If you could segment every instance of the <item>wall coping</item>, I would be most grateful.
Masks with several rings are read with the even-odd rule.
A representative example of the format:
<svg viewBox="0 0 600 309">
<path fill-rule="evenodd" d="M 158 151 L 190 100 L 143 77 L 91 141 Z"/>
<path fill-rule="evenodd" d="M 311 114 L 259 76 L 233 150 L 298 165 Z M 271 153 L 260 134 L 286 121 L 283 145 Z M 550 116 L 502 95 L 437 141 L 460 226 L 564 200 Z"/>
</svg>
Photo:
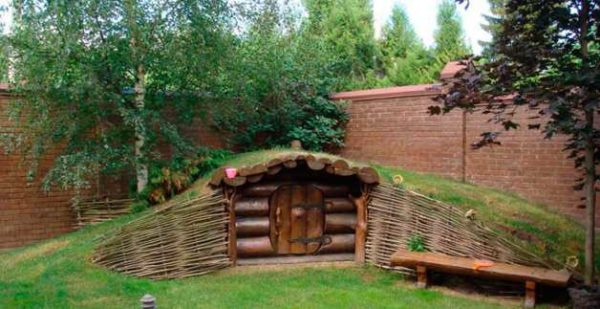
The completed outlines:
<svg viewBox="0 0 600 309">
<path fill-rule="evenodd" d="M 422 84 L 420 85 L 415 85 L 395 87 L 373 89 L 342 92 L 329 94 L 329 98 L 333 100 L 367 101 L 372 100 L 398 98 L 403 97 L 426 96 L 436 95 L 440 93 L 441 87 L 439 84 Z"/>
<path fill-rule="evenodd" d="M 462 61 L 451 61 L 446 64 L 440 73 L 440 80 L 445 80 L 450 79 L 455 77 L 458 72 L 466 67 L 466 65 L 462 63 L 460 62 Z"/>
</svg>

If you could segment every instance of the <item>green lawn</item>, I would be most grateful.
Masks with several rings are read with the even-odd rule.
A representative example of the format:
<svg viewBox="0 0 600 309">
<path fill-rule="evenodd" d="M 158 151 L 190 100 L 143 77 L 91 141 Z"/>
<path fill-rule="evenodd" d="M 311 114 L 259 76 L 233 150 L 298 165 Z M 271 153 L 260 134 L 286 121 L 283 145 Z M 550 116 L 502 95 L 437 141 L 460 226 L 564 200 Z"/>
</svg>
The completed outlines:
<svg viewBox="0 0 600 309">
<path fill-rule="evenodd" d="M 166 281 L 154 281 L 129 277 L 100 268 L 88 261 L 99 238 L 138 216 L 130 215 L 99 225 L 85 228 L 73 233 L 22 248 L 0 253 L 0 308 L 135 308 L 143 294 L 149 293 L 157 297 L 160 308 L 368 308 L 372 307 L 395 308 L 503 308 L 507 306 L 520 307 L 520 302 L 500 303 L 495 300 L 433 290 L 417 290 L 399 275 L 370 267 L 334 268 L 335 267 L 270 269 L 262 271 L 234 269 L 194 278 Z M 402 174 L 405 180 L 404 187 L 458 206 L 465 210 L 476 209 L 479 218 L 493 228 L 505 232 L 506 236 L 541 255 L 558 260 L 570 255 L 582 255 L 583 228 L 573 221 L 514 195 L 491 189 L 460 183 L 439 177 L 410 172 L 394 168 L 376 167 L 385 180 L 396 174 Z M 277 152 L 258 152 L 236 157 L 227 164 L 235 166 L 271 156 Z M 202 191 L 201 180 L 190 191 Z M 520 239 L 523 233 L 532 237 L 525 240 Z M 514 235 L 511 230 L 520 232 Z"/>
<path fill-rule="evenodd" d="M 136 308 L 142 295 L 149 293 L 157 297 L 160 308 L 367 308 L 371 307 L 390 308 L 503 308 L 508 304 L 457 295 L 448 295 L 439 291 L 414 289 L 411 283 L 403 280 L 400 275 L 369 267 L 287 267 L 282 270 L 232 269 L 200 277 L 167 281 L 154 281 L 129 277 L 102 269 L 89 262 L 88 258 L 93 248 L 96 237 L 127 221 L 128 217 L 83 230 L 38 244 L 0 254 L 0 308 Z M 508 303 L 512 306 L 519 307 L 519 303 Z"/>
</svg>

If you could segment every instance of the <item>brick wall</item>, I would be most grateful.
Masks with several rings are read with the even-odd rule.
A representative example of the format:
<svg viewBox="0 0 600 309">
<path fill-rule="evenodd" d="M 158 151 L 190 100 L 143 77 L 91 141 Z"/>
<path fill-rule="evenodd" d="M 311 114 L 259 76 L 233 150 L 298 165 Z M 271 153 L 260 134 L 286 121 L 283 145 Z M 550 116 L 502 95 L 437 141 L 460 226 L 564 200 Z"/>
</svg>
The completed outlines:
<svg viewBox="0 0 600 309">
<path fill-rule="evenodd" d="M 62 234 L 71 231 L 74 223 L 69 201 L 72 195 L 68 192 L 51 192 L 47 194 L 42 192 L 39 181 L 31 183 L 27 180 L 28 167 L 19 154 L 5 154 L 3 149 L 0 149 L 0 249 L 20 246 L 28 243 Z M 14 127 L 6 117 L 5 110 L 10 98 L 8 94 L 0 89 L 0 134 L 14 132 Z M 40 159 L 40 167 L 42 172 L 46 171 L 52 163 L 52 153 Z"/>
<path fill-rule="evenodd" d="M 73 196 L 73 192 L 55 191 L 44 193 L 41 189 L 41 181 L 29 182 L 27 178 L 28 167 L 19 154 L 4 154 L 4 149 L 0 147 L 0 250 L 20 246 L 66 233 L 73 230 L 75 223 L 70 201 Z M 110 196 L 114 197 L 128 195 L 127 181 L 122 177 L 116 177 L 104 175 L 97 180 L 97 187 L 82 193 L 89 196 Z M 224 145 L 219 136 L 208 129 L 202 121 L 198 120 L 183 133 L 206 146 L 219 147 Z M 4 85 L 0 84 L 0 134 L 14 132 L 14 126 L 6 116 L 5 111 L 11 98 Z M 40 161 L 40 175 L 44 175 L 51 166 L 57 151 L 47 153 Z"/>
<path fill-rule="evenodd" d="M 522 123 L 522 129 L 501 134 L 502 145 L 474 150 L 469 145 L 477 140 L 483 131 L 502 131 L 488 122 L 489 117 L 480 113 L 465 114 L 458 110 L 442 116 L 428 116 L 427 107 L 435 104 L 431 99 L 438 91 L 434 85 L 413 86 L 350 92 L 336 94 L 332 98 L 350 100 L 349 108 L 350 120 L 347 129 L 346 145 L 341 154 L 350 158 L 376 162 L 387 165 L 400 166 L 405 169 L 436 174 L 517 193 L 530 200 L 540 202 L 582 221 L 585 210 L 577 207 L 581 204 L 579 192 L 574 191 L 572 187 L 579 175 L 572 162 L 562 150 L 565 136 L 546 141 L 540 131 L 526 129 L 529 113 L 525 110 L 518 111 L 516 119 Z M 600 213 L 596 220 L 600 224 Z"/>
</svg>

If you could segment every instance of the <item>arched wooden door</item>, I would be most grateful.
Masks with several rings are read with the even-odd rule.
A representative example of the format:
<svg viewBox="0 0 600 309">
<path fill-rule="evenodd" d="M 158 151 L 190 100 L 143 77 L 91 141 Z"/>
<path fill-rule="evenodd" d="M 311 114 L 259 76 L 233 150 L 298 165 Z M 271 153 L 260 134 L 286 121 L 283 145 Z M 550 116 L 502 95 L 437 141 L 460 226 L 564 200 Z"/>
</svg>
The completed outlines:
<svg viewBox="0 0 600 309">
<path fill-rule="evenodd" d="M 323 235 L 325 224 L 325 210 L 323 193 L 314 186 L 298 184 L 299 185 L 288 185 L 282 186 L 275 191 L 271 197 L 270 202 L 270 235 L 271 241 L 274 251 L 278 254 L 315 254 L 320 249 L 322 245 L 332 241 Z"/>
</svg>

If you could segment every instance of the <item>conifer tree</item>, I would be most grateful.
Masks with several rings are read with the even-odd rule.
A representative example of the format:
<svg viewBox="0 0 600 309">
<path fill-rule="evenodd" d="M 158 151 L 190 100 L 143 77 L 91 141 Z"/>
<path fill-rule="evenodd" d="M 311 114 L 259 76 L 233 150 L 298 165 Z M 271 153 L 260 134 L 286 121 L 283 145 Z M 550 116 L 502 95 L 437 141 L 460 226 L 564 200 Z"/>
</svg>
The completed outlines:
<svg viewBox="0 0 600 309">
<path fill-rule="evenodd" d="M 432 73 L 437 66 L 433 66 L 435 62 L 429 50 L 427 50 L 421 41 L 417 36 L 404 9 L 400 5 L 395 5 L 392 12 L 390 19 L 383 29 L 383 39 L 381 43 L 383 70 L 385 74 L 384 80 L 380 82 L 380 86 L 404 85 L 424 83 L 433 81 L 436 75 Z"/>
<path fill-rule="evenodd" d="M 339 59 L 339 75 L 350 76 L 357 79 L 364 79 L 368 73 L 376 68 L 376 60 L 378 56 L 378 49 L 374 36 L 372 4 L 370 0 L 306 0 L 305 5 L 308 12 L 308 29 L 313 35 L 321 37 L 328 48 L 326 52 L 331 53 Z"/>
<path fill-rule="evenodd" d="M 471 53 L 470 48 L 465 44 L 464 31 L 462 25 L 462 20 L 458 14 L 456 5 L 453 1 L 445 0 L 441 2 L 438 8 L 437 21 L 437 29 L 434 36 L 435 44 L 435 53 L 439 62 L 444 64 L 449 61 L 462 59 Z"/>
</svg>

